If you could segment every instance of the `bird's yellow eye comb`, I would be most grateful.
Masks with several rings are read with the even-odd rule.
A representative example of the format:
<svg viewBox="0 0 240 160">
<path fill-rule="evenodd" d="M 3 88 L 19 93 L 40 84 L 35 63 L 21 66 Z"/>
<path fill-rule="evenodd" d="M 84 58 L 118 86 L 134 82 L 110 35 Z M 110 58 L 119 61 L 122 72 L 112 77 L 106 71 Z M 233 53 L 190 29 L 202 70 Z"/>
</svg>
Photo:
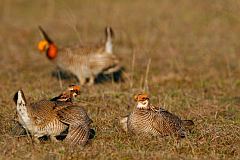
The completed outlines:
<svg viewBox="0 0 240 160">
<path fill-rule="evenodd" d="M 150 98 L 149 97 L 146 93 L 141 93 L 136 95 L 135 94 L 134 99 L 137 101 L 143 101 Z"/>
<path fill-rule="evenodd" d="M 79 91 L 80 90 L 80 86 L 79 86 L 75 85 L 77 86 L 73 86 L 73 90 L 75 90 Z"/>
</svg>

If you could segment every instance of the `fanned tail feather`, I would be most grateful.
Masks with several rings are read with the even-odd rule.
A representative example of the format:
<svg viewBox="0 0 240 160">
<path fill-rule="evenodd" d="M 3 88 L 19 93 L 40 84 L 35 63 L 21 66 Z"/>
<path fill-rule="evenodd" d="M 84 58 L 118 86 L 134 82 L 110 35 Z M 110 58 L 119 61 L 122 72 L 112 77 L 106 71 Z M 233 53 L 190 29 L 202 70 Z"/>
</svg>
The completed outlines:
<svg viewBox="0 0 240 160">
<path fill-rule="evenodd" d="M 84 146 L 87 142 L 89 137 L 89 131 L 87 127 L 81 126 L 76 126 L 76 129 L 75 127 L 71 127 L 68 134 L 66 138 L 66 142 L 67 141 L 73 146 L 79 144 Z"/>
<path fill-rule="evenodd" d="M 113 47 L 112 43 L 112 39 L 114 35 L 114 33 L 111 27 L 106 27 L 105 32 L 106 39 L 105 46 L 105 51 L 108 53 L 112 53 L 112 49 Z"/>
<path fill-rule="evenodd" d="M 16 136 L 20 136 L 27 135 L 27 133 L 25 129 L 18 123 L 12 128 L 11 134 L 12 132 L 12 135 Z"/>
</svg>

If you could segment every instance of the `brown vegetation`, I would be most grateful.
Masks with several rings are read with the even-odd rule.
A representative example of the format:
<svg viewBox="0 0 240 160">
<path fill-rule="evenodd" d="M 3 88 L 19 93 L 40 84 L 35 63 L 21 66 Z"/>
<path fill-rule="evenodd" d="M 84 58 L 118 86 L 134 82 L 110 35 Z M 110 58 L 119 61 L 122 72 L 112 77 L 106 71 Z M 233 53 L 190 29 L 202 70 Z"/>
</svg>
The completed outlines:
<svg viewBox="0 0 240 160">
<path fill-rule="evenodd" d="M 0 159 L 88 159 L 92 158 L 99 159 L 240 159 L 240 22 L 240 4 L 238 0 L 228 1 L 213 0 L 209 1 L 188 0 L 182 1 L 173 0 L 127 1 L 96 0 L 88 1 L 40 1 L 0 0 L 0 18 L 1 22 L 0 29 L 0 69 L 0 129 Z M 98 43 L 99 37 L 105 37 L 102 31 L 105 26 L 109 25 L 115 30 L 114 49 L 116 53 L 122 60 L 128 79 L 124 82 L 114 83 L 110 80 L 90 87 L 82 87 L 82 92 L 76 101 L 85 108 L 93 121 L 96 132 L 96 136 L 84 149 L 80 148 L 70 149 L 63 142 L 58 144 L 47 142 L 40 144 L 33 144 L 28 137 L 12 137 L 11 128 L 14 124 L 13 120 L 16 109 L 12 98 L 14 93 L 21 87 L 32 98 L 27 101 L 33 101 L 56 96 L 62 91 L 60 84 L 64 87 L 77 82 L 74 78 L 63 80 L 59 83 L 58 79 L 51 74 L 56 68 L 46 58 L 37 52 L 37 43 L 41 39 L 37 26 L 42 25 L 56 41 L 61 46 L 77 43 L 92 42 Z M 153 103 L 163 105 L 171 112 L 185 119 L 193 119 L 196 126 L 190 135 L 179 142 L 170 137 L 160 138 L 132 136 L 124 133 L 119 127 L 118 120 L 132 110 L 135 104 L 133 95 L 144 88 L 150 92 Z"/>
</svg>

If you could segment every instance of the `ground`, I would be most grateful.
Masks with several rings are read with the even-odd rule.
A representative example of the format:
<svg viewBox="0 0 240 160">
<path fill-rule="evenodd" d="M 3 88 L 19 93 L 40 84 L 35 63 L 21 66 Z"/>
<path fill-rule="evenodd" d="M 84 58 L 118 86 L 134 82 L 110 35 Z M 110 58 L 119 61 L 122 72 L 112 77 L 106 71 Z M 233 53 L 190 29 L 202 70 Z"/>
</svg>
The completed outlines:
<svg viewBox="0 0 240 160">
<path fill-rule="evenodd" d="M 0 11 L 0 45 L 1 49 L 0 54 L 0 108 L 0 146 L 0 159 L 214 159 L 240 159 L 240 21 L 240 4 L 238 0 L 228 1 L 213 0 L 209 1 L 190 0 L 180 1 L 176 0 L 120 1 L 103 0 L 79 1 L 72 0 L 68 1 L 59 0 L 59 1 L 1 0 Z M 104 30 L 105 26 L 111 26 L 115 32 L 114 45 L 114 51 L 120 58 L 125 69 L 124 74 L 125 81 L 116 83 L 111 80 L 103 82 L 91 87 L 82 87 L 81 95 L 76 99 L 76 103 L 84 107 L 94 122 L 93 127 L 96 131 L 96 137 L 84 147 L 68 148 L 66 144 L 46 142 L 42 144 L 33 144 L 28 137 L 15 137 L 11 134 L 11 130 L 16 109 L 12 98 L 15 92 L 20 88 L 24 91 L 28 101 L 32 102 L 42 99 L 50 98 L 57 95 L 70 84 L 78 83 L 74 78 L 62 80 L 62 88 L 58 79 L 52 73 L 56 70 L 54 65 L 42 54 L 37 51 L 37 43 L 41 38 L 37 26 L 43 26 L 59 46 L 90 42 L 95 43 L 104 40 Z M 132 96 L 142 90 L 150 93 L 153 104 L 165 106 L 164 108 L 185 119 L 192 119 L 195 123 L 195 127 L 187 138 L 177 141 L 170 137 L 163 138 L 134 136 L 124 133 L 119 126 L 118 120 L 130 112 L 136 106 Z"/>
</svg>

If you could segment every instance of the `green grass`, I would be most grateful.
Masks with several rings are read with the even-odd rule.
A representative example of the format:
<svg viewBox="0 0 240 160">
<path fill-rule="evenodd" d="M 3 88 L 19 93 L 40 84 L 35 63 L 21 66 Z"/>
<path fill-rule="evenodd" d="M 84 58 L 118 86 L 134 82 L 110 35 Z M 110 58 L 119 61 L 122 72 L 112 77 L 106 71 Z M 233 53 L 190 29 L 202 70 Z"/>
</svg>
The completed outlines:
<svg viewBox="0 0 240 160">
<path fill-rule="evenodd" d="M 53 2 L 43 1 L 7 1 L 1 0 L 0 13 L 1 24 L 0 29 L 0 90 L 0 129 L 0 159 L 130 159 L 240 159 L 240 82 L 240 19 L 240 4 L 237 0 L 229 1 L 214 0 L 210 1 L 187 0 L 183 1 L 171 0 L 131 1 L 113 1 L 107 0 L 101 1 L 57 1 Z M 85 148 L 77 147 L 73 150 L 68 148 L 66 144 L 62 143 L 56 144 L 48 142 L 41 144 L 34 144 L 26 137 L 18 138 L 11 136 L 11 129 L 16 108 L 12 100 L 13 94 L 21 87 L 24 91 L 29 102 L 33 102 L 45 98 L 50 98 L 59 94 L 62 90 L 57 79 L 50 74 L 56 69 L 44 56 L 38 53 L 36 45 L 40 38 L 37 27 L 40 23 L 57 43 L 62 46 L 82 42 L 98 42 L 104 39 L 103 29 L 107 25 L 111 25 L 115 32 L 114 49 L 116 54 L 120 57 L 130 79 L 120 83 L 114 83 L 110 81 L 90 87 L 83 87 L 81 96 L 75 101 L 84 107 L 94 122 L 93 126 L 96 131 L 96 136 Z M 131 136 L 123 132 L 119 127 L 118 120 L 130 112 L 134 106 L 133 95 L 144 88 L 144 83 L 149 59 L 151 59 L 147 86 L 154 104 L 164 105 L 166 109 L 185 119 L 193 119 L 196 125 L 192 133 L 185 139 L 178 142 L 170 137 L 163 138 Z M 63 87 L 76 83 L 75 79 L 63 80 Z"/>
</svg>

